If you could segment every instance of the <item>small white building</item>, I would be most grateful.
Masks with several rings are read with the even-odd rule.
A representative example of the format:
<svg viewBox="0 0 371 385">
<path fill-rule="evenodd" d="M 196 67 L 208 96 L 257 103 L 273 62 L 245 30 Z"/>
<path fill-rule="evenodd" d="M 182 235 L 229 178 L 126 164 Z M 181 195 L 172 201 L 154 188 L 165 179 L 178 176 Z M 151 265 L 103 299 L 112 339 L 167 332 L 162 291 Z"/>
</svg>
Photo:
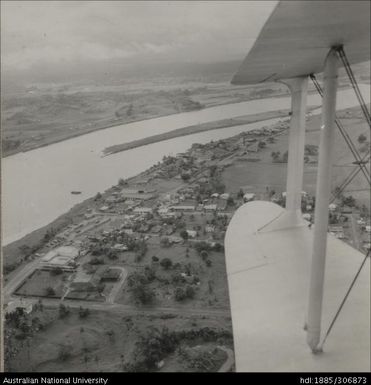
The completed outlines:
<svg viewBox="0 0 371 385">
<path fill-rule="evenodd" d="M 171 209 L 175 211 L 194 211 L 195 209 L 195 205 L 178 205 L 176 206 L 172 206 Z"/>
<path fill-rule="evenodd" d="M 153 209 L 148 207 L 136 207 L 133 211 L 135 212 L 133 213 L 142 214 L 151 214 L 153 213 Z"/>
<path fill-rule="evenodd" d="M 256 195 L 253 193 L 248 193 L 244 194 L 243 198 L 245 202 L 248 202 L 254 200 Z"/>
<path fill-rule="evenodd" d="M 197 234 L 197 231 L 193 230 L 186 230 L 187 233 L 190 238 L 196 238 Z"/>
<path fill-rule="evenodd" d="M 118 243 L 116 244 L 112 247 L 113 250 L 120 251 L 127 251 L 128 249 L 128 247 L 127 246 L 123 244 Z"/>
<path fill-rule="evenodd" d="M 59 267 L 65 269 L 70 269 L 72 264 L 79 255 L 79 251 L 76 247 L 70 246 L 62 246 L 52 250 L 47 253 L 41 260 L 43 264 L 43 267 L 47 267 L 52 268 Z"/>
<path fill-rule="evenodd" d="M 228 193 L 224 193 L 220 195 L 220 199 L 228 200 L 230 196 L 230 194 Z"/>
<path fill-rule="evenodd" d="M 204 205 L 204 210 L 207 211 L 216 211 L 217 209 L 217 204 L 210 204 L 208 205 Z"/>
<path fill-rule="evenodd" d="M 13 301 L 7 302 L 9 303 L 5 305 L 5 312 L 8 314 L 12 313 L 18 309 L 22 309 L 24 313 L 29 314 L 32 312 L 33 308 L 33 303 L 31 302 L 25 301 L 21 298 Z"/>
<path fill-rule="evenodd" d="M 206 225 L 205 227 L 205 231 L 208 233 L 211 233 L 215 231 L 215 226 L 210 225 Z"/>
<path fill-rule="evenodd" d="M 337 209 L 337 205 L 333 203 L 329 205 L 329 210 L 331 211 L 335 211 Z"/>
</svg>

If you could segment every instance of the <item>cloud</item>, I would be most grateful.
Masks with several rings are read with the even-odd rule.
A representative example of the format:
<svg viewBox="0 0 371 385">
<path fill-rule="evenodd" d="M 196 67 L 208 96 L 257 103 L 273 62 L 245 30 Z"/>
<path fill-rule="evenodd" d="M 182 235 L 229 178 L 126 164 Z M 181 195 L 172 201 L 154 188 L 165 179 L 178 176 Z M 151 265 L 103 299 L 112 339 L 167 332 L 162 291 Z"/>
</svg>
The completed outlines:
<svg viewBox="0 0 371 385">
<path fill-rule="evenodd" d="M 170 60 L 183 60 L 193 58 L 200 61 L 215 60 L 227 60 L 229 56 L 245 55 L 247 47 L 257 35 L 262 25 L 275 5 L 275 1 L 224 2 L 200 1 L 195 2 L 161 1 L 155 2 L 103 1 L 33 2 L 2 1 L 1 6 L 1 23 L 2 62 L 5 67 L 24 68 L 40 63 L 51 64 L 62 61 L 71 62 L 85 60 L 128 59 L 158 57 Z"/>
</svg>

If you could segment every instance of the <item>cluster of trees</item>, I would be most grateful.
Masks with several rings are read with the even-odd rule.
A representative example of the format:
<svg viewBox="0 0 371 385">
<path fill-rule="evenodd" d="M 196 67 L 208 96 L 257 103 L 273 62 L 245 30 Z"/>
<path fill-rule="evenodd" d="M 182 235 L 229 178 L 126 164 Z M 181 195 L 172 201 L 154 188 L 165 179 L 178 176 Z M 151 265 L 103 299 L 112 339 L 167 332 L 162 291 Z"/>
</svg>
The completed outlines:
<svg viewBox="0 0 371 385">
<path fill-rule="evenodd" d="M 138 302 L 142 304 L 147 304 L 151 303 L 154 299 L 155 295 L 153 291 L 148 287 L 148 283 L 150 283 L 155 277 L 152 269 L 146 268 L 144 273 L 134 272 L 128 277 L 128 287 L 129 287 L 134 299 Z"/>
<path fill-rule="evenodd" d="M 170 332 L 168 328 L 164 327 L 160 330 L 156 328 L 150 328 L 145 335 L 142 335 L 136 345 L 136 349 L 134 353 L 135 362 L 125 364 L 125 371 L 136 372 L 143 372 L 150 371 L 156 368 L 156 364 L 162 360 L 167 354 L 174 352 L 179 342 L 178 336 L 174 332 Z"/>
<path fill-rule="evenodd" d="M 342 205 L 350 207 L 355 207 L 356 205 L 356 199 L 351 195 L 347 196 L 341 196 L 341 199 Z"/>
<path fill-rule="evenodd" d="M 162 237 L 160 240 L 160 245 L 165 248 L 170 247 L 171 245 L 170 241 L 168 237 Z"/>
<path fill-rule="evenodd" d="M 367 141 L 367 137 L 363 134 L 361 134 L 359 135 L 357 141 L 358 139 L 359 144 L 362 144 L 366 142 Z"/>
<path fill-rule="evenodd" d="M 148 247 L 145 241 L 143 240 L 138 240 L 134 245 L 133 251 L 134 249 L 135 253 L 135 259 L 137 262 L 141 261 L 147 252 L 148 248 Z"/>
<path fill-rule="evenodd" d="M 281 155 L 281 152 L 279 151 L 273 151 L 271 154 L 272 159 L 274 163 L 287 163 L 288 159 L 288 151 L 287 151 Z"/>
<path fill-rule="evenodd" d="M 21 144 L 21 141 L 19 140 L 7 139 L 3 139 L 2 142 L 2 150 L 5 152 L 9 151 L 13 151 L 17 149 Z"/>
<path fill-rule="evenodd" d="M 213 251 L 220 252 L 224 251 L 224 248 L 222 244 L 218 243 L 218 242 L 213 245 L 207 242 L 203 241 L 199 242 L 196 242 L 194 245 L 195 250 L 200 254 L 202 250 L 208 251 L 206 252 Z"/>
<path fill-rule="evenodd" d="M 70 345 L 61 345 L 59 349 L 58 355 L 58 359 L 63 362 L 67 361 L 71 356 L 72 348 Z"/>
<path fill-rule="evenodd" d="M 186 285 L 185 287 L 178 287 L 175 289 L 174 296 L 175 300 L 180 302 L 185 300 L 188 299 L 193 299 L 195 295 L 195 291 L 194 287 L 190 285 Z"/>
<path fill-rule="evenodd" d="M 52 276 L 53 275 L 55 276 L 63 274 L 63 269 L 61 267 L 57 266 L 58 267 L 54 267 L 50 272 Z"/>
<path fill-rule="evenodd" d="M 56 293 L 53 287 L 49 286 L 45 289 L 46 296 L 50 297 L 54 297 L 56 294 Z"/>
<path fill-rule="evenodd" d="M 57 233 L 56 229 L 52 228 L 51 228 L 47 230 L 44 236 L 44 241 L 47 242 L 53 238 L 56 234 Z"/>
<path fill-rule="evenodd" d="M 262 149 L 266 147 L 266 143 L 263 141 L 259 141 L 258 146 L 259 149 Z"/>
<path fill-rule="evenodd" d="M 307 155 L 314 156 L 318 155 L 318 146 L 314 145 L 306 144 L 305 147 L 304 154 Z"/>
<path fill-rule="evenodd" d="M 70 313 L 70 308 L 61 303 L 59 306 L 59 318 L 61 318 L 62 319 L 67 317 Z"/>
<path fill-rule="evenodd" d="M 173 264 L 170 258 L 163 258 L 160 263 L 160 264 L 164 269 L 165 270 L 169 270 L 172 266 Z"/>
<path fill-rule="evenodd" d="M 153 371 L 156 367 L 157 363 L 176 350 L 181 342 L 185 340 L 188 341 L 201 340 L 207 342 L 216 341 L 222 339 L 231 339 L 232 335 L 230 331 L 223 329 L 219 329 L 207 327 L 199 328 L 193 328 L 185 330 L 175 331 L 170 331 L 166 326 L 161 329 L 155 328 L 150 328 L 147 333 L 141 336 L 137 344 L 133 356 L 135 361 L 125 364 L 125 371 L 138 372 L 142 372 Z"/>
<path fill-rule="evenodd" d="M 85 308 L 85 309 L 80 306 L 79 311 L 79 317 L 82 318 L 87 318 L 90 313 L 90 310 L 87 308 Z"/>
</svg>

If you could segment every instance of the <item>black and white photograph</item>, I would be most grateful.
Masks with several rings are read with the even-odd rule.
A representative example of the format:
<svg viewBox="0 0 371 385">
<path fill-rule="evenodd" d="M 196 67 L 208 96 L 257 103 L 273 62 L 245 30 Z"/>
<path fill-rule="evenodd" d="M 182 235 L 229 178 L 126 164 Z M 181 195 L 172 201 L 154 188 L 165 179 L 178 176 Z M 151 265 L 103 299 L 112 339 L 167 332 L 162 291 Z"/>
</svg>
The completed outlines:
<svg viewBox="0 0 371 385">
<path fill-rule="evenodd" d="M 202 373 L 237 376 L 294 374 L 296 384 L 368 384 L 371 368 L 370 339 L 370 260 L 371 238 L 370 185 L 370 48 L 370 0 L 196 1 L 127 1 L 123 0 L 37 1 L 1 0 L 1 272 L 0 368 L 2 384 L 111 384 L 116 373 L 121 384 L 130 373 Z"/>
</svg>

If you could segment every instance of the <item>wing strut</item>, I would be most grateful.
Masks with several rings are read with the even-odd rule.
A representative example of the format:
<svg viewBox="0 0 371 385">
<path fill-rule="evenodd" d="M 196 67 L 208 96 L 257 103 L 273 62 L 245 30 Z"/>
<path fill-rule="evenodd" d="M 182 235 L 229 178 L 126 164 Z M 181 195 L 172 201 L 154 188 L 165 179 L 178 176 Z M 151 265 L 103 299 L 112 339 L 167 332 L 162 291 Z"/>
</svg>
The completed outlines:
<svg viewBox="0 0 371 385">
<path fill-rule="evenodd" d="M 314 354 L 321 351 L 318 347 L 320 341 L 324 278 L 326 257 L 328 218 L 328 208 L 331 189 L 331 174 L 333 151 L 333 144 L 336 103 L 336 96 L 338 81 L 338 74 L 339 58 L 336 51 L 336 48 L 332 48 L 327 56 L 325 61 L 324 78 L 324 90 L 322 114 L 322 122 L 320 140 L 316 196 L 314 233 L 312 253 L 312 261 L 309 292 L 309 300 L 307 316 L 307 342 Z"/>
</svg>

